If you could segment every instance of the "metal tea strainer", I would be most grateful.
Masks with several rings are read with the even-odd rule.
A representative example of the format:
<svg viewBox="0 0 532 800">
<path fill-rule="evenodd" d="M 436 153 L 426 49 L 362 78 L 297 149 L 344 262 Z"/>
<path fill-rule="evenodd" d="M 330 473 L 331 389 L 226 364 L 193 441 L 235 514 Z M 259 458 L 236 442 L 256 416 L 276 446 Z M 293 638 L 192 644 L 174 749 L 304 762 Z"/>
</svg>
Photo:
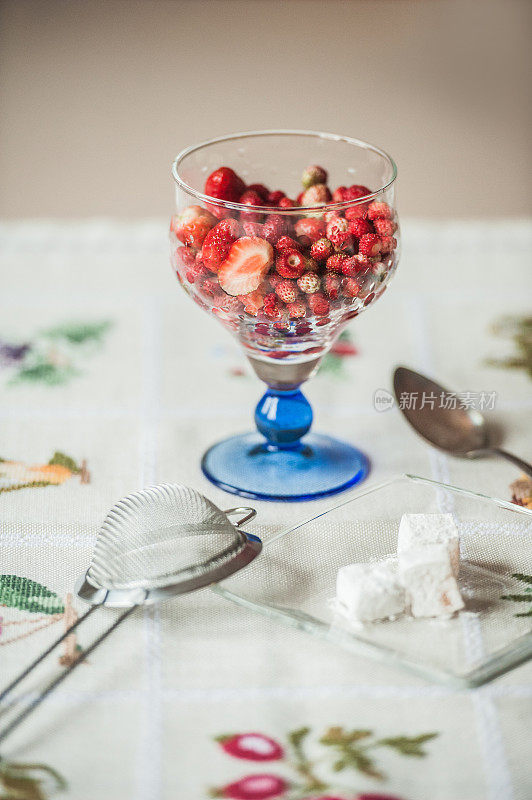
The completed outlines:
<svg viewBox="0 0 532 800">
<path fill-rule="evenodd" d="M 119 501 L 109 512 L 98 534 L 90 566 L 76 586 L 77 595 L 92 606 L 0 693 L 0 702 L 50 653 L 100 605 L 126 609 L 69 667 L 48 683 L 40 694 L 0 732 L 0 742 L 13 730 L 105 639 L 139 606 L 156 603 L 173 596 L 191 592 L 226 578 L 250 563 L 262 549 L 262 540 L 237 528 L 256 516 L 256 511 L 248 507 L 233 508 L 224 512 L 195 490 L 178 484 L 159 484 L 131 494 Z M 233 524 L 227 517 L 239 514 L 240 518 Z"/>
</svg>

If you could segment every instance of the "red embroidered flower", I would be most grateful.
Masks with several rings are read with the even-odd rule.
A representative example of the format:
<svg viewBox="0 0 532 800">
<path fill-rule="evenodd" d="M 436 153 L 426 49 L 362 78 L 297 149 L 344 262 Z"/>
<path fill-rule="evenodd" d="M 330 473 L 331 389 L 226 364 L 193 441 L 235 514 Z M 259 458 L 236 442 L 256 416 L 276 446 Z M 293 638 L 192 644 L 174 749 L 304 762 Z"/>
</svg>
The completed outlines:
<svg viewBox="0 0 532 800">
<path fill-rule="evenodd" d="M 287 781 L 278 776 L 267 774 L 256 774 L 247 776 L 218 790 L 213 793 L 213 797 L 226 798 L 233 800 L 272 800 L 280 797 L 285 794 L 289 787 Z"/>
<path fill-rule="evenodd" d="M 284 754 L 283 748 L 273 739 L 260 733 L 251 732 L 229 736 L 225 736 L 217 737 L 217 741 L 220 743 L 223 750 L 230 755 L 236 758 L 259 762 L 277 760 L 283 758 Z"/>
</svg>

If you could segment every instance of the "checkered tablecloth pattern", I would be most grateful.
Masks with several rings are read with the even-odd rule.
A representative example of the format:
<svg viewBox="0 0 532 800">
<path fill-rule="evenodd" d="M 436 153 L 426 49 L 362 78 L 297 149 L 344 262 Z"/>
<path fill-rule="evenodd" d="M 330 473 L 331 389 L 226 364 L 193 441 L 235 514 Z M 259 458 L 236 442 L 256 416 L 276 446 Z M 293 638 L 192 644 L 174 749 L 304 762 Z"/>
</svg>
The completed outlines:
<svg viewBox="0 0 532 800">
<path fill-rule="evenodd" d="M 37 780 L 40 793 L 13 795 L 25 799 L 54 797 L 61 774 L 64 800 L 204 800 L 213 795 L 254 800 L 324 798 L 352 800 L 361 792 L 378 792 L 408 800 L 527 800 L 532 794 L 529 723 L 532 667 L 524 666 L 484 688 L 467 692 L 434 686 L 334 648 L 230 604 L 207 590 L 134 615 L 4 744 L 0 766 L 0 798 L 11 797 L 5 762 L 22 764 L 14 779 L 20 792 Z M 223 509 L 236 502 L 202 478 L 198 461 L 206 446 L 225 435 L 250 428 L 252 411 L 261 389 L 229 334 L 184 296 L 169 269 L 165 221 L 95 222 L 16 222 L 0 225 L 0 573 L 21 579 L 1 584 L 0 672 L 2 685 L 49 643 L 81 606 L 71 595 L 75 579 L 85 570 L 100 522 L 115 500 L 144 485 L 167 480 L 197 487 Z M 455 461 L 433 451 L 413 435 L 395 408 L 381 413 L 374 406 L 374 391 L 389 388 L 393 365 L 405 363 L 461 391 L 497 393 L 492 417 L 504 430 L 506 447 L 529 459 L 532 455 L 532 383 L 518 339 L 519 319 L 531 313 L 532 222 L 510 221 L 444 223 L 404 220 L 404 251 L 397 277 L 377 305 L 351 324 L 342 352 L 331 355 L 306 390 L 316 413 L 315 427 L 347 438 L 369 454 L 373 466 L 369 481 L 378 481 L 406 471 L 506 498 L 517 473 L 508 463 Z M 256 503 L 259 515 L 253 531 L 265 537 L 331 504 L 331 500 L 303 505 Z M 58 654 L 65 664 L 115 617 L 103 609 Z M 59 666 L 57 657 L 24 688 L 35 691 Z M 356 731 L 367 749 L 365 765 L 356 747 Z M 504 368 L 504 363 L 521 359 L 523 367 Z M 335 773 L 331 764 L 344 758 L 344 767 Z"/>
</svg>

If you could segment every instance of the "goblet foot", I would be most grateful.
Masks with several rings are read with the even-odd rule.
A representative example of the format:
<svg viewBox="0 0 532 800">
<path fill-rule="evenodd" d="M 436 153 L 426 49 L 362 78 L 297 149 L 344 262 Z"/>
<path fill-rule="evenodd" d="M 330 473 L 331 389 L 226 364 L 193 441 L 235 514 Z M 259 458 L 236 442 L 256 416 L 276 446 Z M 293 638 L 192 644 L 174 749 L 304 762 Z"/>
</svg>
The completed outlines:
<svg viewBox="0 0 532 800">
<path fill-rule="evenodd" d="M 364 453 L 347 443 L 327 435 L 309 434 L 292 446 L 279 447 L 271 444 L 259 433 L 249 433 L 231 437 L 214 445 L 204 454 L 201 466 L 206 477 L 225 491 L 253 499 L 280 501 L 303 501 L 320 498 L 340 492 L 362 481 L 368 474 L 370 467 L 368 459 Z"/>
</svg>

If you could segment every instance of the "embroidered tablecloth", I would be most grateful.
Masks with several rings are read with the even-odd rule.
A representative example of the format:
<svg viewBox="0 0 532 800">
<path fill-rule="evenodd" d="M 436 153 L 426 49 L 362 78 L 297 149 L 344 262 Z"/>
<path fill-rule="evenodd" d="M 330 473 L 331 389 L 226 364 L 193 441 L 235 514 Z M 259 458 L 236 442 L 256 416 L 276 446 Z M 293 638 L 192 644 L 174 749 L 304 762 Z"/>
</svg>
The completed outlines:
<svg viewBox="0 0 532 800">
<path fill-rule="evenodd" d="M 406 800 L 523 800 L 532 796 L 529 722 L 532 666 L 524 666 L 478 691 L 452 691 L 354 656 L 242 609 L 207 591 L 135 614 L 59 688 L 2 747 L 0 798 L 49 798 L 60 789 L 65 800 L 202 800 L 214 796 L 251 800 L 323 798 L 350 800 L 362 792 L 387 794 Z M 261 389 L 229 334 L 185 297 L 168 267 L 165 221 L 116 222 L 90 221 L 79 223 L 9 222 L 1 226 L 0 406 L 0 572 L 7 576 L 0 585 L 0 660 L 2 685 L 47 645 L 83 607 L 71 594 L 74 582 L 87 565 L 99 525 L 112 504 L 126 493 L 153 482 L 176 481 L 196 487 L 223 508 L 236 501 L 208 483 L 199 470 L 200 453 L 219 437 L 250 428 L 252 411 Z M 306 390 L 316 413 L 315 426 L 356 443 L 371 456 L 372 483 L 406 471 L 504 497 L 517 474 L 511 465 L 493 460 L 472 463 L 450 459 L 426 446 L 409 430 L 397 409 L 376 410 L 374 392 L 389 388 L 393 365 L 404 362 L 463 392 L 463 402 L 481 403 L 504 429 L 507 448 L 530 459 L 532 452 L 530 329 L 532 222 L 431 223 L 405 220 L 403 261 L 393 284 L 376 306 L 353 323 Z M 265 537 L 332 504 L 331 500 L 302 504 L 256 503 L 259 515 L 251 530 Z M 116 615 L 101 609 L 24 688 L 29 693 L 77 655 Z"/>
</svg>

